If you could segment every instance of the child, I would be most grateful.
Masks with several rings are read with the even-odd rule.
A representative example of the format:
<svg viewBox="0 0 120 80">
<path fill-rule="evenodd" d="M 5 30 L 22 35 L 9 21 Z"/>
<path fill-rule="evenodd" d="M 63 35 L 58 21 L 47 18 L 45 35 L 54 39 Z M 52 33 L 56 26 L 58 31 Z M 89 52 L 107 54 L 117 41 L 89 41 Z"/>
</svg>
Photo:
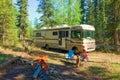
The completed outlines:
<svg viewBox="0 0 120 80">
<path fill-rule="evenodd" d="M 80 67 L 79 66 L 81 60 L 81 57 L 80 56 L 81 52 L 75 51 L 76 59 L 76 67 Z"/>
<path fill-rule="evenodd" d="M 76 67 L 79 67 L 80 61 L 80 55 L 75 55 L 77 56 L 76 63 Z"/>
<path fill-rule="evenodd" d="M 84 51 L 86 50 L 84 48 L 82 54 L 80 54 L 81 60 L 82 61 L 83 61 L 87 62 L 88 60 L 88 52 Z"/>
<path fill-rule="evenodd" d="M 80 63 L 83 61 L 87 62 L 88 60 L 88 52 L 84 51 L 86 50 L 84 48 L 82 53 L 78 52 L 80 53 L 76 53 L 77 58 L 76 59 L 76 66 L 79 67 Z"/>
</svg>

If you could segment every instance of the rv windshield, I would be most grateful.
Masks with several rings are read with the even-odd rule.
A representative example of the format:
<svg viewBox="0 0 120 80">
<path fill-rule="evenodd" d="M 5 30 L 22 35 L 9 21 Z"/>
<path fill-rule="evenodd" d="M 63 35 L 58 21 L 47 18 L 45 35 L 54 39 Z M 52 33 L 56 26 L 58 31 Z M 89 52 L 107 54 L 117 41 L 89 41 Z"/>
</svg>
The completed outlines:
<svg viewBox="0 0 120 80">
<path fill-rule="evenodd" d="M 82 32 L 83 38 L 87 38 L 94 39 L 94 31 L 91 31 L 85 30 Z"/>
<path fill-rule="evenodd" d="M 84 30 L 83 31 L 79 30 L 72 30 L 71 33 L 71 38 L 83 38 L 94 39 L 94 31 Z"/>
<path fill-rule="evenodd" d="M 79 30 L 72 30 L 71 33 L 71 38 L 82 38 L 81 31 Z"/>
</svg>

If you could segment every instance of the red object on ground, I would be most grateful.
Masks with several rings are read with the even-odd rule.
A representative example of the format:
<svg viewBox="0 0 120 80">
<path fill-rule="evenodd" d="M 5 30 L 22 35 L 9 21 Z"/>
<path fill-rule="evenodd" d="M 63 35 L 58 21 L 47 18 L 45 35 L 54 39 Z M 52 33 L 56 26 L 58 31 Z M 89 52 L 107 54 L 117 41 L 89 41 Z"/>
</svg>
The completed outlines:
<svg viewBox="0 0 120 80">
<path fill-rule="evenodd" d="M 47 63 L 48 55 L 44 55 L 46 56 L 39 56 L 38 55 L 37 60 L 42 66 L 42 70 L 46 70 L 48 67 L 46 61 Z"/>
</svg>

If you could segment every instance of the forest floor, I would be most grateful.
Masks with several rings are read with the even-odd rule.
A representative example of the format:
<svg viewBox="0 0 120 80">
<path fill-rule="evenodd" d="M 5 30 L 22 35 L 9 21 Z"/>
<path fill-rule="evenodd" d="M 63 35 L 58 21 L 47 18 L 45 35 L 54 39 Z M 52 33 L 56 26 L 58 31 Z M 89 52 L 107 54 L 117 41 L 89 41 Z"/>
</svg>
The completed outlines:
<svg viewBox="0 0 120 80">
<path fill-rule="evenodd" d="M 65 55 L 67 55 L 67 53 L 65 52 L 60 52 L 56 50 L 49 50 L 37 49 L 31 50 L 31 52 L 30 53 L 26 53 L 22 51 L 16 51 L 8 49 L 4 50 L 0 50 L 0 64 L 1 64 L 7 61 L 7 60 L 16 56 L 20 56 L 24 58 L 29 60 L 33 60 L 38 56 L 46 55 L 47 54 L 49 56 L 47 61 L 48 69 L 46 70 L 51 71 L 52 69 L 52 73 L 49 73 L 48 71 L 48 75 L 51 79 L 52 80 L 120 80 L 120 55 L 115 54 L 111 53 L 106 53 L 100 52 L 94 51 L 96 52 L 90 52 L 89 55 L 89 61 L 85 63 L 81 63 L 83 64 L 79 67 L 77 69 L 75 66 L 75 60 L 76 56 L 75 55 L 74 60 L 70 61 L 72 60 L 69 61 L 65 59 Z M 32 66 L 30 65 L 16 65 L 12 64 L 4 68 L 0 69 L 0 80 L 35 80 L 32 77 L 34 70 Z"/>
</svg>

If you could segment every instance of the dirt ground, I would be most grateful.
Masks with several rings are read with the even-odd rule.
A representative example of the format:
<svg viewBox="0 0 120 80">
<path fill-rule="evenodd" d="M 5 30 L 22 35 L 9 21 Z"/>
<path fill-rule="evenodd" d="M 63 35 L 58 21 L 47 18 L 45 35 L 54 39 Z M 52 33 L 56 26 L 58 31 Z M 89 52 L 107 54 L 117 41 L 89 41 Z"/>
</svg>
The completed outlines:
<svg viewBox="0 0 120 80">
<path fill-rule="evenodd" d="M 76 55 L 73 60 L 66 60 L 65 57 L 68 54 L 65 52 L 60 52 L 56 50 L 47 50 L 37 49 L 28 53 L 15 51 L 11 50 L 0 50 L 0 53 L 8 55 L 20 56 L 29 60 L 33 60 L 38 56 L 42 56 L 47 54 L 49 57 L 47 61 L 48 68 L 47 71 L 48 76 L 52 79 L 50 80 L 119 80 L 119 77 L 112 78 L 115 76 L 120 74 L 120 68 L 118 68 L 119 71 L 114 70 L 114 65 L 118 67 L 120 67 L 120 55 L 111 54 L 107 53 L 97 52 L 90 52 L 89 55 L 89 61 L 85 63 L 86 62 L 81 63 L 81 66 L 78 68 L 75 67 L 75 61 Z M 14 65 L 16 64 L 12 64 L 2 69 L 0 69 L 0 80 L 34 80 L 32 76 L 35 70 L 32 65 L 26 64 L 20 64 Z"/>
</svg>

